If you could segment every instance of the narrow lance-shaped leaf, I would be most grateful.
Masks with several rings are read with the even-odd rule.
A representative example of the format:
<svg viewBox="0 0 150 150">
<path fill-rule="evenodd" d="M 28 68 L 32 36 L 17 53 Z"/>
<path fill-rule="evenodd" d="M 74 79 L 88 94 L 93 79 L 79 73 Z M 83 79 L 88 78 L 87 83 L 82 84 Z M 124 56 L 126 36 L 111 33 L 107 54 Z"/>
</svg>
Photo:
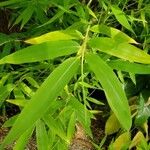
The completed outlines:
<svg viewBox="0 0 150 150">
<path fill-rule="evenodd" d="M 15 146 L 14 146 L 13 150 L 24 150 L 31 136 L 34 129 L 34 126 L 30 128 L 25 132 L 24 132 L 16 142 Z"/>
<path fill-rule="evenodd" d="M 79 100 L 72 96 L 70 96 L 68 100 L 68 105 L 72 107 L 72 110 L 74 110 L 77 117 L 77 119 L 81 124 L 84 128 L 87 134 L 91 137 L 92 137 L 92 134 L 90 126 L 91 124 L 91 118 L 93 118 L 93 114 L 91 113 L 90 112 L 87 108 L 86 110 L 83 104 L 79 102 Z"/>
<path fill-rule="evenodd" d="M 134 46 L 127 43 L 122 43 L 118 42 L 111 38 L 103 37 L 99 37 L 97 38 L 93 38 L 90 40 L 89 41 L 89 45 L 93 48 L 99 49 L 98 50 L 108 54 L 111 55 L 121 58 L 125 60 L 128 60 L 132 62 L 137 62 L 146 64 L 150 64 L 150 55 L 149 55 L 144 51 L 143 51 L 140 49 Z"/>
<path fill-rule="evenodd" d="M 150 74 L 150 65 L 141 64 L 133 63 L 128 61 L 118 60 L 112 60 L 108 62 L 108 65 L 114 69 L 115 69 L 128 72 L 138 74 Z"/>
<path fill-rule="evenodd" d="M 95 25 L 90 28 L 90 30 L 97 33 L 101 33 L 110 37 L 118 41 L 118 42 L 122 42 L 131 43 L 137 44 L 137 42 L 132 38 L 128 36 L 128 35 L 121 31 L 115 28 L 108 26 L 107 26 L 103 24 L 99 25 Z"/>
<path fill-rule="evenodd" d="M 44 122 L 42 120 L 38 120 L 36 124 L 36 136 L 37 142 L 38 150 L 48 150 L 49 145 L 48 142 L 48 136 Z"/>
<path fill-rule="evenodd" d="M 18 17 L 13 25 L 13 26 L 21 22 L 22 22 L 21 25 L 21 30 L 23 27 L 29 20 L 31 18 L 34 11 L 34 5 L 29 5 L 29 7 L 28 5 L 26 9 L 25 7 L 25 10 L 21 12 L 21 13 Z"/>
<path fill-rule="evenodd" d="M 1 106 L 7 97 L 11 92 L 14 88 L 14 85 L 10 84 L 8 84 L 4 86 L 0 86 L 0 108 Z"/>
<path fill-rule="evenodd" d="M 102 86 L 103 87 L 109 104 L 114 113 L 123 127 L 127 130 L 129 130 L 131 126 L 132 121 L 129 107 L 127 99 L 119 81 L 116 76 L 113 72 L 111 68 L 99 57 L 95 54 L 87 54 L 86 59 L 88 64 L 91 69 L 95 74 L 97 78 L 100 82 Z"/>
<path fill-rule="evenodd" d="M 74 111 L 71 115 L 70 120 L 68 124 L 67 133 L 67 137 L 70 142 L 72 138 L 75 130 L 75 126 L 76 120 L 75 112 Z"/>
<path fill-rule="evenodd" d="M 41 61 L 49 59 L 53 59 L 57 57 L 71 54 L 77 52 L 77 51 L 79 48 L 79 44 L 77 42 L 71 41 L 50 41 L 52 42 L 48 42 L 37 45 L 30 46 L 28 47 L 11 54 L 5 57 L 0 60 L 0 64 L 10 63 L 13 64 L 17 64 L 33 62 Z"/>
<path fill-rule="evenodd" d="M 79 39 L 82 37 L 80 37 L 78 32 L 74 30 L 73 31 L 67 30 L 58 30 L 60 31 L 55 31 L 44 34 L 38 37 L 32 38 L 25 41 L 26 43 L 35 44 L 40 44 L 44 42 L 53 41 L 60 41 L 64 40 L 62 41 L 75 39 Z"/>
<path fill-rule="evenodd" d="M 29 102 L 22 111 L 11 130 L 4 140 L 1 147 L 0 148 L 3 149 L 5 145 L 9 144 L 12 142 L 21 135 L 29 128 L 40 118 L 41 118 L 46 111 L 47 111 L 54 101 L 64 87 L 70 80 L 77 71 L 78 68 L 80 64 L 78 58 L 70 58 L 65 61 L 50 74 L 41 86 L 36 92 Z"/>
<path fill-rule="evenodd" d="M 50 115 L 45 115 L 43 119 L 44 119 L 45 124 L 49 127 L 49 129 L 53 131 L 53 133 L 57 134 L 61 139 L 67 142 L 68 142 L 66 137 L 66 133 L 61 122 L 60 121 L 60 120 L 55 119 Z"/>
<path fill-rule="evenodd" d="M 116 5 L 112 5 L 111 8 L 113 13 L 120 24 L 129 30 L 134 33 L 134 32 L 126 17 L 126 16 L 122 10 L 117 6 Z"/>
<path fill-rule="evenodd" d="M 13 5 L 13 4 L 21 2 L 23 0 L 10 0 L 12 1 L 8 0 L 6 1 L 0 2 L 0 7 L 8 6 L 9 5 Z"/>
</svg>

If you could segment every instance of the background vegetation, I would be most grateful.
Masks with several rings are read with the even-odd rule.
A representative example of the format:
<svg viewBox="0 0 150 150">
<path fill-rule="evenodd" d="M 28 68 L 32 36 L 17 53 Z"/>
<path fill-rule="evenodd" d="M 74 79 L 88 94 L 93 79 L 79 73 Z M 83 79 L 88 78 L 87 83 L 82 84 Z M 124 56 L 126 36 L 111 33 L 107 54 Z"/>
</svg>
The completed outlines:
<svg viewBox="0 0 150 150">
<path fill-rule="evenodd" d="M 10 149 L 19 150 L 24 150 L 27 145 L 33 145 L 30 149 L 35 147 L 39 150 L 51 150 L 84 149 L 95 149 L 99 150 L 104 149 L 115 150 L 128 149 L 149 150 L 150 146 L 149 142 L 150 138 L 149 131 L 150 127 L 150 100 L 149 96 L 150 86 L 150 57 L 149 53 L 150 47 L 150 0 L 46 0 L 8 0 L 0 2 L 0 93 L 1 133 L 10 129 L 9 133 L 1 134 L 2 138 L 0 149 L 4 149 L 14 143 Z"/>
</svg>

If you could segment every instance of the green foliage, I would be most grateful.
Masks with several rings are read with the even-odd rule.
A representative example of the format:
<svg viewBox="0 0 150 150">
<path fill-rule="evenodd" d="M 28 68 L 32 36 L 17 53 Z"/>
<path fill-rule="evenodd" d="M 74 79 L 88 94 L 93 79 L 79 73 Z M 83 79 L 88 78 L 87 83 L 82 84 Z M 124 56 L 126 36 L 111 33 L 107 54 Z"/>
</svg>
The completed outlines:
<svg viewBox="0 0 150 150">
<path fill-rule="evenodd" d="M 87 61 L 91 69 L 96 75 L 101 84 L 104 89 L 108 102 L 111 108 L 122 125 L 126 130 L 129 130 L 131 126 L 131 116 L 128 103 L 126 98 L 125 93 L 124 93 L 120 83 L 114 74 L 111 68 L 101 60 L 98 56 L 93 54 L 89 54 L 87 57 Z"/>
<path fill-rule="evenodd" d="M 106 0 L 88 1 L 80 0 L 42 0 L 7 0 L 0 3 L 0 10 L 10 10 L 8 23 L 6 26 L 10 32 L 8 36 L 6 33 L 0 33 L 0 46 L 1 50 L 0 61 L 0 100 L 1 114 L 7 114 L 8 106 L 16 105 L 18 110 L 18 114 L 11 117 L 3 124 L 3 127 L 11 127 L 9 132 L 0 145 L 0 149 L 5 149 L 5 147 L 15 141 L 14 150 L 24 149 L 31 138 L 36 138 L 36 145 L 39 150 L 58 149 L 65 150 L 69 148 L 76 132 L 76 123 L 81 124 L 86 133 L 91 139 L 96 149 L 101 149 L 106 145 L 111 149 L 124 149 L 136 147 L 138 149 L 145 149 L 149 148 L 148 142 L 149 138 L 148 130 L 150 113 L 149 91 L 150 87 L 149 77 L 150 71 L 150 65 L 149 45 L 150 41 L 149 34 L 149 26 L 150 14 L 148 10 L 150 5 L 148 1 L 140 0 L 136 2 L 119 0 L 110 1 Z M 99 143 L 95 143 L 91 127 L 91 121 L 98 117 L 94 114 L 101 112 L 103 117 L 108 117 L 103 121 L 106 123 L 104 132 L 105 136 Z M 106 100 L 100 97 L 92 97 L 91 89 L 105 93 Z M 117 133 L 110 142 L 108 136 L 114 133 Z M 1 32 L 4 27 L 0 25 Z M 134 99 L 135 94 L 138 98 Z M 100 109 L 104 107 L 106 110 Z"/>
</svg>

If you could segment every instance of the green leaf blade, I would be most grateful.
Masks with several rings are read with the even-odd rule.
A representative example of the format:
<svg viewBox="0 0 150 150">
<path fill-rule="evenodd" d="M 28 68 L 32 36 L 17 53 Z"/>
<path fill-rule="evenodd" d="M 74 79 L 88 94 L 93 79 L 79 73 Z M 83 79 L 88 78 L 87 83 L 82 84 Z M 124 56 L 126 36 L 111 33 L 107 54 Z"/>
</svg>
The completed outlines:
<svg viewBox="0 0 150 150">
<path fill-rule="evenodd" d="M 115 114 L 122 126 L 127 130 L 129 130 L 131 126 L 132 122 L 130 111 L 127 99 L 119 81 L 115 75 L 112 70 L 101 58 L 94 54 L 87 54 L 86 59 L 88 64 L 91 69 L 95 74 L 104 89 L 108 102 L 111 108 Z"/>
<path fill-rule="evenodd" d="M 48 42 L 37 45 L 30 46 L 28 47 L 11 54 L 5 57 L 0 60 L 0 64 L 10 63 L 13 64 L 18 64 L 34 62 L 41 61 L 49 59 L 54 59 L 54 58 L 66 55 L 69 55 L 73 53 L 76 53 L 79 48 L 79 46 L 77 42 L 71 41 L 51 41 L 53 42 Z"/>
<path fill-rule="evenodd" d="M 118 6 L 114 5 L 112 6 L 111 7 L 112 11 L 119 23 L 123 26 L 129 30 L 133 33 L 134 33 L 134 32 L 126 17 L 126 15 L 124 13 Z"/>
<path fill-rule="evenodd" d="M 65 61 L 52 72 L 47 78 L 31 99 L 27 106 L 26 105 L 17 119 L 13 127 L 9 133 L 4 140 L 1 148 L 12 142 L 22 134 L 29 128 L 39 119 L 41 118 L 55 100 L 59 93 L 70 80 L 77 71 L 80 64 L 79 62 L 80 62 L 78 58 L 70 58 Z"/>
<path fill-rule="evenodd" d="M 141 64 L 133 63 L 128 61 L 118 60 L 112 60 L 108 62 L 108 65 L 114 69 L 115 69 L 127 72 L 138 74 L 150 74 L 150 65 Z"/>
<path fill-rule="evenodd" d="M 103 37 L 99 37 L 97 38 L 93 38 L 90 40 L 89 41 L 89 45 L 93 48 L 99 49 L 98 50 L 113 56 L 115 56 L 119 58 L 121 58 L 125 60 L 129 60 L 131 62 L 137 62 L 145 64 L 150 64 L 150 55 L 136 47 L 127 43 L 120 43 L 111 38 Z"/>
<path fill-rule="evenodd" d="M 40 44 L 44 42 L 53 41 L 63 41 L 76 39 L 80 39 L 81 37 L 80 38 L 77 32 L 78 31 L 63 30 L 57 30 L 59 31 L 55 31 L 44 34 L 38 37 L 32 38 L 25 41 L 26 43 L 33 44 Z"/>
<path fill-rule="evenodd" d="M 14 150 L 24 150 L 25 149 L 28 142 L 32 134 L 34 127 L 34 126 L 30 128 L 25 132 L 23 133 L 17 141 L 13 149 Z"/>
<path fill-rule="evenodd" d="M 137 42 L 132 38 L 128 36 L 128 35 L 121 31 L 115 28 L 109 26 L 103 25 L 105 24 L 101 24 L 99 25 L 95 25 L 90 28 L 91 31 L 97 33 L 101 33 L 108 36 L 109 37 L 110 37 L 118 41 L 118 42 L 122 42 L 131 43 L 137 44 Z"/>
<path fill-rule="evenodd" d="M 38 150 L 48 150 L 49 145 L 48 142 L 48 136 L 44 122 L 42 120 L 38 120 L 36 124 L 36 130 L 37 144 Z"/>
</svg>

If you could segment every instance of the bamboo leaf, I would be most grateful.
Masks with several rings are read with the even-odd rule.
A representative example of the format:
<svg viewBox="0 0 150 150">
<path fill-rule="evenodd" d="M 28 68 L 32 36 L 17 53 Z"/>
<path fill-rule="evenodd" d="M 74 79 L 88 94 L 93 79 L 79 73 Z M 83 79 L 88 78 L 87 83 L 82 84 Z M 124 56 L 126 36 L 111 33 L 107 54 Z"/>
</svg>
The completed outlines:
<svg viewBox="0 0 150 150">
<path fill-rule="evenodd" d="M 70 142 L 72 138 L 75 130 L 75 126 L 76 120 L 75 112 L 73 112 L 70 117 L 70 120 L 68 124 L 67 133 L 67 138 Z"/>
<path fill-rule="evenodd" d="M 131 126 L 132 122 L 130 111 L 127 99 L 119 81 L 113 71 L 101 58 L 94 54 L 87 54 L 86 59 L 88 64 L 90 68 L 95 74 L 97 78 L 100 82 L 102 86 L 103 87 L 109 104 L 114 113 L 122 126 L 127 130 L 129 130 Z"/>
<path fill-rule="evenodd" d="M 150 65 L 141 64 L 133 63 L 128 61 L 118 60 L 112 60 L 108 62 L 108 65 L 114 69 L 115 69 L 128 72 L 138 74 L 150 74 Z"/>
<path fill-rule="evenodd" d="M 80 37 L 78 33 L 79 32 L 74 31 L 64 30 L 58 30 L 60 31 L 55 31 L 44 34 L 38 37 L 32 38 L 25 41 L 26 43 L 35 44 L 40 44 L 44 42 L 53 41 L 59 41 L 64 40 L 62 41 L 76 39 L 80 39 Z"/>
<path fill-rule="evenodd" d="M 108 135 L 112 134 L 116 132 L 121 128 L 120 124 L 118 120 L 114 114 L 111 114 L 106 122 L 105 129 L 105 134 Z"/>
<path fill-rule="evenodd" d="M 21 2 L 23 0 L 10 0 L 12 1 L 8 0 L 6 1 L 0 2 L 0 7 L 8 6 L 9 5 L 13 5 L 13 4 Z"/>
<path fill-rule="evenodd" d="M 98 105 L 106 105 L 104 103 L 99 100 L 96 99 L 91 97 L 87 97 L 87 100 Z"/>
<path fill-rule="evenodd" d="M 58 95 L 64 87 L 70 80 L 77 71 L 77 70 L 79 66 L 79 59 L 77 58 L 70 58 L 65 61 L 52 72 L 43 83 L 33 96 L 28 104 L 29 105 L 26 105 L 17 119 L 14 125 L 4 140 L 0 148 L 3 149 L 6 145 L 11 143 L 12 142 L 17 138 L 20 136 L 29 128 L 39 119 L 43 116 L 43 115 L 55 101 L 54 101 L 57 97 Z"/>
<path fill-rule="evenodd" d="M 144 138 L 145 140 L 145 138 L 142 132 L 140 131 L 137 132 L 137 133 L 132 140 L 132 141 L 129 148 L 130 149 L 134 147 L 139 145 L 142 141 Z"/>
<path fill-rule="evenodd" d="M 93 48 L 99 49 L 98 50 L 108 54 L 111 55 L 121 58 L 125 60 L 129 60 L 131 62 L 137 62 L 146 64 L 150 64 L 150 55 L 138 48 L 134 46 L 127 43 L 120 43 L 111 38 L 104 37 L 101 37 L 97 38 L 93 38 L 90 40 L 89 41 L 89 45 Z"/>
<path fill-rule="evenodd" d="M 101 33 L 110 37 L 118 41 L 118 42 L 122 42 L 131 43 L 137 44 L 137 42 L 132 38 L 128 36 L 128 35 L 121 31 L 115 28 L 107 26 L 103 24 L 99 25 L 95 25 L 90 28 L 90 30 L 97 33 Z"/>
<path fill-rule="evenodd" d="M 37 45 L 30 46 L 28 47 L 11 54 L 5 57 L 0 60 L 0 64 L 10 63 L 13 64 L 19 64 L 24 63 L 35 62 L 44 60 L 51 59 L 61 56 L 68 55 L 77 52 L 77 51 L 79 48 L 79 44 L 73 41 L 50 41 L 52 42 L 48 42 Z"/>
<path fill-rule="evenodd" d="M 2 127 L 9 128 L 7 127 L 12 127 L 12 126 L 16 120 L 18 116 L 18 115 L 19 114 L 15 115 L 7 120 L 5 122 Z"/>
<path fill-rule="evenodd" d="M 61 121 L 59 120 L 54 119 L 51 115 L 47 116 L 49 115 L 45 116 L 44 115 L 44 119 L 43 117 L 44 121 L 50 129 L 52 132 L 53 130 L 53 133 L 57 134 L 60 138 L 67 142 L 68 142 L 67 139 L 65 131 L 62 125 L 63 124 L 59 122 Z"/>
<path fill-rule="evenodd" d="M 113 13 L 120 24 L 129 30 L 134 33 L 134 32 L 126 17 L 124 13 L 118 6 L 114 5 L 112 5 L 111 8 Z"/>
<path fill-rule="evenodd" d="M 70 96 L 70 98 L 68 100 L 68 105 L 72 107 L 72 111 L 73 109 L 77 117 L 77 122 L 78 120 L 86 131 L 87 134 L 91 137 L 92 137 L 92 134 L 90 126 L 91 124 L 91 118 L 93 118 L 93 114 L 80 102 L 79 101 L 79 100 L 72 96 Z"/>
<path fill-rule="evenodd" d="M 13 149 L 14 150 L 24 150 L 26 146 L 26 145 L 28 142 L 28 141 L 30 138 L 32 134 L 34 127 L 34 126 L 28 129 L 28 130 L 23 133 L 17 141 Z"/>
<path fill-rule="evenodd" d="M 28 22 L 32 15 L 34 11 L 34 9 L 33 5 L 29 5 L 18 17 L 13 25 L 13 26 L 21 22 L 22 21 L 21 25 L 21 29 L 22 29 L 24 25 Z"/>
<path fill-rule="evenodd" d="M 50 17 L 50 20 L 43 24 L 38 27 L 43 27 L 44 26 L 52 23 L 57 20 L 57 19 L 62 17 L 65 12 L 64 10 L 60 10 L 56 13 L 55 14 L 51 19 Z"/>
<path fill-rule="evenodd" d="M 126 149 L 130 143 L 131 141 L 131 137 L 129 136 L 131 136 L 129 132 L 124 132 L 126 133 L 121 134 L 115 141 L 113 144 L 114 150 L 119 150 Z"/>
<path fill-rule="evenodd" d="M 8 102 L 15 105 L 23 107 L 28 104 L 29 101 L 24 99 L 13 99 L 15 100 L 11 99 L 7 99 L 9 100 L 5 100 Z"/>
<path fill-rule="evenodd" d="M 0 108 L 1 106 L 5 100 L 14 88 L 14 85 L 10 84 L 6 84 L 8 85 L 2 86 L 0 88 Z"/>
<path fill-rule="evenodd" d="M 27 76 L 25 78 L 33 87 L 38 88 L 39 88 L 39 84 L 34 80 L 36 79 L 31 78 L 33 77 Z"/>
<path fill-rule="evenodd" d="M 48 136 L 44 122 L 42 120 L 38 120 L 36 123 L 36 132 L 37 144 L 38 150 L 48 150 L 49 144 L 48 145 L 49 140 L 48 142 Z"/>
</svg>

